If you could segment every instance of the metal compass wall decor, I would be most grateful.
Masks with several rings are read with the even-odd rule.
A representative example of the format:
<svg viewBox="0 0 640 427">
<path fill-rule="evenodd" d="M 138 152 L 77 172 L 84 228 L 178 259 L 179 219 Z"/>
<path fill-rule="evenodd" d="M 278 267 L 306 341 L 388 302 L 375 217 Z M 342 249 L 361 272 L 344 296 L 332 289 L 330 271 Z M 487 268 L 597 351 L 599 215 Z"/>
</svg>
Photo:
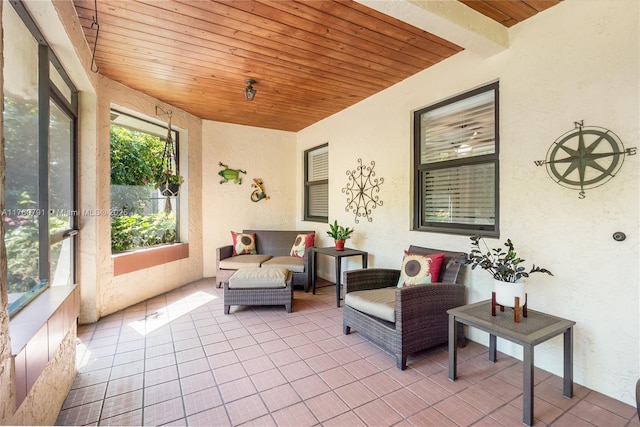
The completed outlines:
<svg viewBox="0 0 640 427">
<path fill-rule="evenodd" d="M 533 161 L 538 166 L 545 165 L 549 176 L 557 183 L 568 188 L 578 190 L 580 200 L 585 198 L 585 190 L 594 188 L 604 184 L 616 175 L 623 163 L 625 155 L 634 155 L 638 152 L 636 147 L 625 149 L 619 137 L 610 130 L 599 127 L 586 126 L 581 122 L 574 122 L 575 127 L 561 136 L 550 146 L 545 160 Z"/>
<path fill-rule="evenodd" d="M 355 170 L 347 170 L 346 174 L 349 178 L 346 187 L 342 188 L 342 192 L 347 194 L 347 204 L 345 208 L 346 212 L 352 211 L 355 215 L 355 223 L 359 223 L 359 218 L 364 217 L 370 222 L 372 222 L 371 212 L 378 206 L 382 206 L 383 204 L 378 195 L 374 194 L 380 192 L 380 185 L 384 182 L 384 178 L 375 178 L 375 162 L 371 161 L 369 166 L 362 165 L 362 158 L 357 158 L 358 165 Z"/>
</svg>

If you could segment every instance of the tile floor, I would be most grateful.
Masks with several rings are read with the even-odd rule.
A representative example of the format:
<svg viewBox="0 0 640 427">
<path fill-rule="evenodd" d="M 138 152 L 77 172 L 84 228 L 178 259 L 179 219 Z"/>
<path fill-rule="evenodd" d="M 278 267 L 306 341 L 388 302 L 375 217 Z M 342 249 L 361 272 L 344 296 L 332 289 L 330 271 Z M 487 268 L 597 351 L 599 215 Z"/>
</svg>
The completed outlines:
<svg viewBox="0 0 640 427">
<path fill-rule="evenodd" d="M 77 360 L 79 372 L 57 420 L 57 425 L 87 425 L 320 426 L 520 426 L 522 418 L 522 362 L 499 353 L 497 364 L 489 364 L 487 347 L 471 342 L 459 351 L 458 381 L 448 381 L 446 345 L 431 349 L 409 358 L 408 370 L 398 370 L 392 357 L 360 337 L 357 332 L 346 336 L 342 332 L 342 311 L 335 306 L 334 286 L 319 288 L 316 295 L 296 290 L 292 313 L 286 313 L 283 307 L 233 307 L 230 315 L 223 315 L 222 294 L 211 279 L 204 279 L 104 318 L 95 324 L 79 326 Z M 635 408 L 575 384 L 573 399 L 562 398 L 562 379 L 536 368 L 535 377 L 535 426 L 640 426 Z"/>
</svg>

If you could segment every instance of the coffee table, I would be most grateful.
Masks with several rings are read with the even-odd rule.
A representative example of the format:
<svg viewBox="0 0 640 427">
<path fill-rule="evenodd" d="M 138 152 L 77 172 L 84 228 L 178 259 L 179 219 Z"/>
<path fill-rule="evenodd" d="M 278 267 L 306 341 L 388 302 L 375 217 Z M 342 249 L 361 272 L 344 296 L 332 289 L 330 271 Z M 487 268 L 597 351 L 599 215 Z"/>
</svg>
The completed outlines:
<svg viewBox="0 0 640 427">
<path fill-rule="evenodd" d="M 479 329 L 489 333 L 489 362 L 496 363 L 496 346 L 497 336 L 523 346 L 523 423 L 529 426 L 533 425 L 534 403 L 534 385 L 533 381 L 534 369 L 534 346 L 548 340 L 563 333 L 564 350 L 563 366 L 564 370 L 563 381 L 563 397 L 572 398 L 573 394 L 573 327 L 576 322 L 528 309 L 528 317 L 522 317 L 520 323 L 514 323 L 512 314 L 508 308 L 505 312 L 496 311 L 496 316 L 491 316 L 491 301 L 487 300 L 448 310 L 449 318 L 449 379 L 455 382 L 457 375 L 457 323 L 465 324 Z"/>
<path fill-rule="evenodd" d="M 335 259 L 336 281 L 336 295 L 337 307 L 340 307 L 341 295 L 341 262 L 342 258 L 353 256 L 361 256 L 362 262 L 362 268 L 367 268 L 368 252 L 355 249 L 346 248 L 341 251 L 336 250 L 335 247 L 314 248 L 309 249 L 311 258 L 310 260 L 312 271 L 312 285 L 313 293 L 315 295 L 317 274 L 317 253 L 333 257 Z"/>
</svg>

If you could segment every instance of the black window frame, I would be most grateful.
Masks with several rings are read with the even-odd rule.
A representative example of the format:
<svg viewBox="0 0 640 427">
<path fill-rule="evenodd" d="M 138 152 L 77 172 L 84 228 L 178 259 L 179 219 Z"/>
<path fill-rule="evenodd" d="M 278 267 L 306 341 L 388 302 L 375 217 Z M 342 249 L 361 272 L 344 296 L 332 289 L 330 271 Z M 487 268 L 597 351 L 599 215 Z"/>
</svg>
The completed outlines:
<svg viewBox="0 0 640 427">
<path fill-rule="evenodd" d="M 14 0 L 9 2 L 38 44 L 38 183 L 38 211 L 41 212 L 38 233 L 39 283 L 7 307 L 10 319 L 27 306 L 38 296 L 51 286 L 50 255 L 50 245 L 56 241 L 70 239 L 72 245 L 71 258 L 71 282 L 77 284 L 77 264 L 78 242 L 77 237 L 79 230 L 77 217 L 74 213 L 78 210 L 78 90 L 75 86 L 21 0 Z M 49 217 L 52 213 L 49 209 L 49 177 L 50 119 L 50 102 L 52 102 L 72 120 L 71 139 L 70 144 L 72 164 L 70 165 L 71 187 L 71 204 L 70 208 L 71 220 L 68 229 L 57 231 L 55 236 L 49 235 Z M 70 99 L 64 96 L 51 77 L 50 66 L 55 68 L 70 92 Z"/>
<path fill-rule="evenodd" d="M 478 234 L 489 237 L 499 237 L 500 233 L 499 160 L 500 143 L 499 130 L 499 81 L 491 83 L 418 110 L 413 112 L 413 158 L 414 162 L 413 185 L 413 217 L 412 230 L 417 231 L 459 235 L 467 235 Z M 495 148 L 493 153 L 479 156 L 459 158 L 451 160 L 422 164 L 421 159 L 421 136 L 422 128 L 420 118 L 424 113 L 438 109 L 489 91 L 494 91 L 494 106 Z M 495 217 L 493 225 L 479 224 L 448 223 L 428 221 L 424 220 L 424 210 L 426 194 L 424 187 L 424 174 L 431 170 L 443 170 L 449 168 L 458 168 L 462 166 L 488 165 L 493 163 L 494 169 L 494 197 Z"/>
<path fill-rule="evenodd" d="M 328 223 L 328 193 L 327 196 L 327 216 L 312 215 L 310 211 L 311 210 L 310 197 L 311 187 L 318 185 L 328 185 L 328 169 L 327 172 L 327 179 L 309 180 L 309 156 L 312 152 L 320 150 L 327 149 L 327 156 L 328 154 L 328 142 L 304 151 L 304 220 L 314 222 Z"/>
</svg>

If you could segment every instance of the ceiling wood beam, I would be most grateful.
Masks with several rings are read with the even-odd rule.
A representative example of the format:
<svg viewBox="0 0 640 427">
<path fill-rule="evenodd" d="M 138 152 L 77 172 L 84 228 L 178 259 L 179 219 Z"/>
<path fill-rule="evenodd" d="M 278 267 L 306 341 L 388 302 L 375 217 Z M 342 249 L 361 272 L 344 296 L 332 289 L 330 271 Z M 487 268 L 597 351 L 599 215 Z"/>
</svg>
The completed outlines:
<svg viewBox="0 0 640 427">
<path fill-rule="evenodd" d="M 483 57 L 489 57 L 506 50 L 509 46 L 509 38 L 508 29 L 503 25 L 455 0 L 396 0 L 388 1 L 366 0 L 355 0 L 360 3 L 385 14 L 413 25 L 428 32 L 458 45 Z"/>
</svg>

